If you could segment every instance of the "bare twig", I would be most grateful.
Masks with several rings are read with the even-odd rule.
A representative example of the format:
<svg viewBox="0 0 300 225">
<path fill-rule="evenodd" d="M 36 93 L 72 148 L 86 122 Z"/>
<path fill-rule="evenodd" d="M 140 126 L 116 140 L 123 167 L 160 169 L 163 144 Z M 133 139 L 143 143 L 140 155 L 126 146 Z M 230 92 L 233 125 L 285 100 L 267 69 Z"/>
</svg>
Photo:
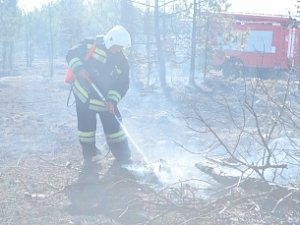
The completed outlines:
<svg viewBox="0 0 300 225">
<path fill-rule="evenodd" d="M 274 207 L 271 212 L 273 213 L 271 214 L 274 214 L 279 205 L 286 199 L 288 198 L 295 193 L 295 190 L 290 191 L 287 195 L 286 195 L 277 201 L 276 205 Z"/>
</svg>

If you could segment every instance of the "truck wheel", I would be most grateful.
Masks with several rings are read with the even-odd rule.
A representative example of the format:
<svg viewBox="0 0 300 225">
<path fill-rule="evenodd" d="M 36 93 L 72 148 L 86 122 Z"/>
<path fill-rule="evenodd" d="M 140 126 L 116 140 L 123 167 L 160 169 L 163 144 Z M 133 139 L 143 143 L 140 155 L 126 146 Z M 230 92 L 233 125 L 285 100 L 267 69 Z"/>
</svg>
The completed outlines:
<svg viewBox="0 0 300 225">
<path fill-rule="evenodd" d="M 224 63 L 223 62 L 222 70 L 224 77 L 227 78 L 231 76 L 238 77 L 239 77 L 243 75 L 244 66 L 241 60 L 236 58 L 228 58 L 230 59 L 226 59 Z"/>
</svg>

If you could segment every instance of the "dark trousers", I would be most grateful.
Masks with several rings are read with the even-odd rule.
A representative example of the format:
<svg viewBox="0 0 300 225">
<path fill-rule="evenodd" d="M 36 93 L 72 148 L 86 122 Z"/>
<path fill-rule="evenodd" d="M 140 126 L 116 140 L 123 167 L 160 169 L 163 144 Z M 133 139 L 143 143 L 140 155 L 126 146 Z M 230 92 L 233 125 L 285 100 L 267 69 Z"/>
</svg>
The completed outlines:
<svg viewBox="0 0 300 225">
<path fill-rule="evenodd" d="M 101 111 L 99 112 L 89 109 L 89 103 L 82 103 L 79 99 L 75 97 L 76 101 L 77 121 L 78 122 L 79 140 L 82 148 L 84 160 L 88 160 L 94 156 L 96 151 L 96 145 L 95 136 L 97 125 L 97 116 L 98 114 L 102 124 L 103 129 L 106 139 L 106 141 L 112 153 L 118 162 L 123 163 L 129 163 L 131 159 L 131 155 L 130 150 L 128 146 L 128 141 L 126 135 L 123 130 L 119 122 L 121 119 L 121 115 L 116 107 L 117 114 L 119 119 L 116 119 L 116 116 L 111 113 L 107 111 Z"/>
</svg>

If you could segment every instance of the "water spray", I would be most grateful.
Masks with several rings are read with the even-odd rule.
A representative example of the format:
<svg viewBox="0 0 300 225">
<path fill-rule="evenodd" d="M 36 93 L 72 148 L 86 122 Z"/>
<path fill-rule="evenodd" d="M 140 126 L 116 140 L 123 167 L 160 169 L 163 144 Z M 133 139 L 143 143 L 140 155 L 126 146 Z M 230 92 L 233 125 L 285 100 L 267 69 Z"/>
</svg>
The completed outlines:
<svg viewBox="0 0 300 225">
<path fill-rule="evenodd" d="M 114 113 L 115 118 L 118 122 L 123 130 L 127 136 L 129 140 L 133 145 L 134 147 L 137 151 L 142 157 L 143 161 L 147 164 L 149 164 L 147 158 L 141 149 L 134 140 L 132 136 L 130 134 L 127 129 L 117 116 Z M 89 79 L 88 80 L 88 81 L 92 87 L 99 96 L 104 103 L 107 103 L 107 101 L 106 99 L 93 82 Z"/>
<path fill-rule="evenodd" d="M 142 159 L 146 165 L 146 167 L 137 167 L 133 165 L 131 165 L 125 168 L 132 172 L 135 176 L 140 178 L 144 180 L 144 182 L 156 183 L 156 184 L 160 185 L 164 182 L 162 182 L 161 171 L 164 174 L 166 168 L 167 168 L 166 163 L 164 160 L 155 165 L 156 164 L 150 164 L 147 158 L 141 149 L 137 144 L 124 125 L 120 120 L 115 114 L 113 114 L 115 118 L 118 122 L 130 141 L 133 145 L 135 149 L 140 155 Z M 108 103 L 106 99 L 93 82 L 89 79 L 88 80 L 89 82 L 92 87 L 104 103 Z"/>
</svg>

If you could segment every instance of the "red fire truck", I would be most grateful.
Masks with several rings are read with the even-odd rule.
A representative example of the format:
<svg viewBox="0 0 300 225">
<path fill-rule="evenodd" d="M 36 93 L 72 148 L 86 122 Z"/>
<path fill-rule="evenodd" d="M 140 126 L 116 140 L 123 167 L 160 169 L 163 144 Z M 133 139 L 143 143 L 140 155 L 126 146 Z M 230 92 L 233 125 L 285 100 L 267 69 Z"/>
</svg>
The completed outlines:
<svg viewBox="0 0 300 225">
<path fill-rule="evenodd" d="M 300 34 L 299 21 L 291 18 L 280 16 L 259 15 L 239 14 L 227 14 L 218 15 L 218 19 L 211 22 L 210 31 L 216 44 L 213 51 L 212 64 L 222 70 L 225 76 L 234 74 L 236 75 L 245 69 L 257 69 L 262 71 L 264 70 L 273 69 L 284 70 L 296 67 L 300 67 Z M 216 21 L 220 21 L 220 15 L 224 30 L 224 21 L 228 21 L 228 28 L 221 34 L 228 33 L 221 41 L 220 32 Z"/>
</svg>

